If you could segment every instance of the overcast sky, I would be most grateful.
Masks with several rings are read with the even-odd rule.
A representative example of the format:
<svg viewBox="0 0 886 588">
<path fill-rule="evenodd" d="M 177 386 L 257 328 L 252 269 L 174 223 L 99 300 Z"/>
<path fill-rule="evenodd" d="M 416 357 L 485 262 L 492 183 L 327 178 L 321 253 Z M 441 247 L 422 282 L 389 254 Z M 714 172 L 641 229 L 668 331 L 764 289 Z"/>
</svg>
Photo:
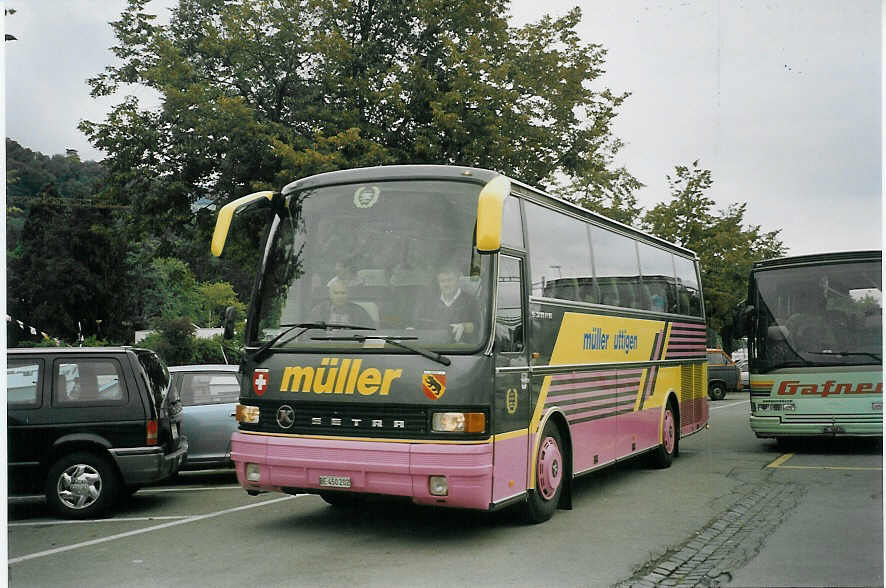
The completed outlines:
<svg viewBox="0 0 886 588">
<path fill-rule="evenodd" d="M 687 0 L 659 1 L 625 0 L 514 0 L 511 11 L 514 25 L 536 20 L 545 12 L 558 16 L 578 4 L 584 12 L 579 31 L 584 41 L 602 44 L 608 51 L 606 73 L 596 86 L 631 92 L 615 122 L 614 134 L 626 143 L 618 161 L 647 186 L 638 193 L 641 205 L 649 207 L 668 198 L 667 176 L 676 166 L 697 160 L 714 175 L 711 195 L 721 208 L 733 202 L 748 202 L 747 220 L 767 230 L 780 229 L 791 254 L 881 247 L 882 7 L 878 0 L 756 0 Z M 5 5 L 18 11 L 5 21 L 6 31 L 19 39 L 5 45 L 6 134 L 26 147 L 52 155 L 76 148 L 84 159 L 102 159 L 75 127 L 80 119 L 98 121 L 117 98 L 94 100 L 84 80 L 99 73 L 112 59 L 113 34 L 107 23 L 116 18 L 126 2 L 119 0 L 7 0 Z M 171 0 L 154 0 L 152 6 L 168 6 Z"/>
</svg>

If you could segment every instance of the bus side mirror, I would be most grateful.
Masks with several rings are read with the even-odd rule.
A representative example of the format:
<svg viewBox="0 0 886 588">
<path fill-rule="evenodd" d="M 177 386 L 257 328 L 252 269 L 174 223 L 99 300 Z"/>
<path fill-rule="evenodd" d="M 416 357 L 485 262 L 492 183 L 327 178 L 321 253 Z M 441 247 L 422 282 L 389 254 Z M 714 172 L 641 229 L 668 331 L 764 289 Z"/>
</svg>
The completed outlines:
<svg viewBox="0 0 886 588">
<path fill-rule="evenodd" d="M 497 176 L 488 182 L 480 192 L 478 201 L 476 238 L 477 250 L 481 253 L 496 253 L 501 247 L 504 201 L 510 193 L 511 187 L 510 180 L 504 176 Z"/>
<path fill-rule="evenodd" d="M 236 320 L 236 310 L 233 306 L 229 306 L 225 309 L 225 313 L 223 325 L 224 330 L 223 333 L 223 338 L 227 340 L 233 339 L 234 335 L 234 324 Z"/>
<path fill-rule="evenodd" d="M 751 332 L 753 324 L 753 318 L 755 314 L 755 307 L 752 305 L 746 305 L 739 310 L 734 318 L 733 327 L 733 335 L 737 338 L 746 337 Z"/>
<path fill-rule="evenodd" d="M 211 243 L 211 249 L 212 253 L 215 257 L 219 257 L 223 250 L 228 234 L 233 216 L 255 202 L 265 199 L 269 202 L 273 200 L 274 192 L 270 191 L 259 191 L 239 198 L 229 203 L 222 207 L 218 214 L 216 224 Z"/>
</svg>

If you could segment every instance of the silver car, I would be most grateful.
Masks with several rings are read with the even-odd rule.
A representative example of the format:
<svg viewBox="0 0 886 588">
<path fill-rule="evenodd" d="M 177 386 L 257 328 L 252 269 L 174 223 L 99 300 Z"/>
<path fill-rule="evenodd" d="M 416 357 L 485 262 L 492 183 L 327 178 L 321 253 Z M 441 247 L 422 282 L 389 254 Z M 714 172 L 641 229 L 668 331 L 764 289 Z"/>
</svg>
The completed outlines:
<svg viewBox="0 0 886 588">
<path fill-rule="evenodd" d="M 189 365 L 169 367 L 170 384 L 167 402 L 180 405 L 183 415 L 181 425 L 182 433 L 188 437 L 189 446 L 182 470 L 212 469 L 233 466 L 230 457 L 232 433 L 238 428 L 233 414 L 240 395 L 240 377 L 237 365 Z"/>
</svg>

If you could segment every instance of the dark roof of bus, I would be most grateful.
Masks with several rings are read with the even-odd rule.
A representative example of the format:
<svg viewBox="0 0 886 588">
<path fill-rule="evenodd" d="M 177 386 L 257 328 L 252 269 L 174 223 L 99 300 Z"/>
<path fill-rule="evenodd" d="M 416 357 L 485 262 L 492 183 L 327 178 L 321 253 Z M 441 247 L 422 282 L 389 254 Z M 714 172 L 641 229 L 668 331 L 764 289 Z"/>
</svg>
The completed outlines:
<svg viewBox="0 0 886 588">
<path fill-rule="evenodd" d="M 802 265 L 812 265 L 832 263 L 872 260 L 882 260 L 882 250 L 867 250 L 865 251 L 856 251 L 834 252 L 793 256 L 772 259 L 755 262 L 753 265 L 753 270 L 763 270 Z"/>
<path fill-rule="evenodd" d="M 390 165 L 342 170 L 313 175 L 287 184 L 281 192 L 285 195 L 298 190 L 324 186 L 384 180 L 426 180 L 430 179 L 451 180 L 460 180 L 483 184 L 502 174 L 486 169 L 461 166 L 433 165 Z M 652 242 L 683 253 L 694 259 L 698 258 L 693 251 L 589 210 L 556 196 L 509 177 L 512 184 L 533 195 L 556 204 L 558 208 L 565 209 L 588 219 L 648 242 Z"/>
</svg>

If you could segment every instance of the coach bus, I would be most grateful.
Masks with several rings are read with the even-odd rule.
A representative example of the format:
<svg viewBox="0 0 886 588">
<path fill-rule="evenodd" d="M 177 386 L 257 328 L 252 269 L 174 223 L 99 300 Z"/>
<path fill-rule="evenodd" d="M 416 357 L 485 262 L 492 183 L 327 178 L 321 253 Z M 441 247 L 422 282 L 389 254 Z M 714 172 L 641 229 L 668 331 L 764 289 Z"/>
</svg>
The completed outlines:
<svg viewBox="0 0 886 588">
<path fill-rule="evenodd" d="M 572 478 L 644 453 L 659 467 L 667 467 L 678 452 L 680 438 L 703 429 L 707 421 L 704 312 L 697 260 L 692 252 L 603 217 L 491 171 L 449 166 L 387 166 L 325 173 L 292 182 L 279 193 L 261 192 L 237 199 L 220 210 L 211 249 L 220 256 L 233 215 L 258 207 L 267 209 L 267 236 L 246 323 L 244 376 L 231 452 L 239 482 L 249 492 L 315 493 L 333 505 L 351 504 L 370 494 L 404 496 L 419 504 L 491 510 L 522 502 L 530 522 L 546 521 L 557 507 L 570 508 Z"/>
<path fill-rule="evenodd" d="M 753 264 L 749 280 L 748 303 L 739 320 L 739 331 L 748 337 L 751 389 L 750 426 L 758 438 L 774 438 L 783 443 L 793 437 L 882 436 L 882 251 L 866 251 L 801 256 L 764 261 Z"/>
</svg>

